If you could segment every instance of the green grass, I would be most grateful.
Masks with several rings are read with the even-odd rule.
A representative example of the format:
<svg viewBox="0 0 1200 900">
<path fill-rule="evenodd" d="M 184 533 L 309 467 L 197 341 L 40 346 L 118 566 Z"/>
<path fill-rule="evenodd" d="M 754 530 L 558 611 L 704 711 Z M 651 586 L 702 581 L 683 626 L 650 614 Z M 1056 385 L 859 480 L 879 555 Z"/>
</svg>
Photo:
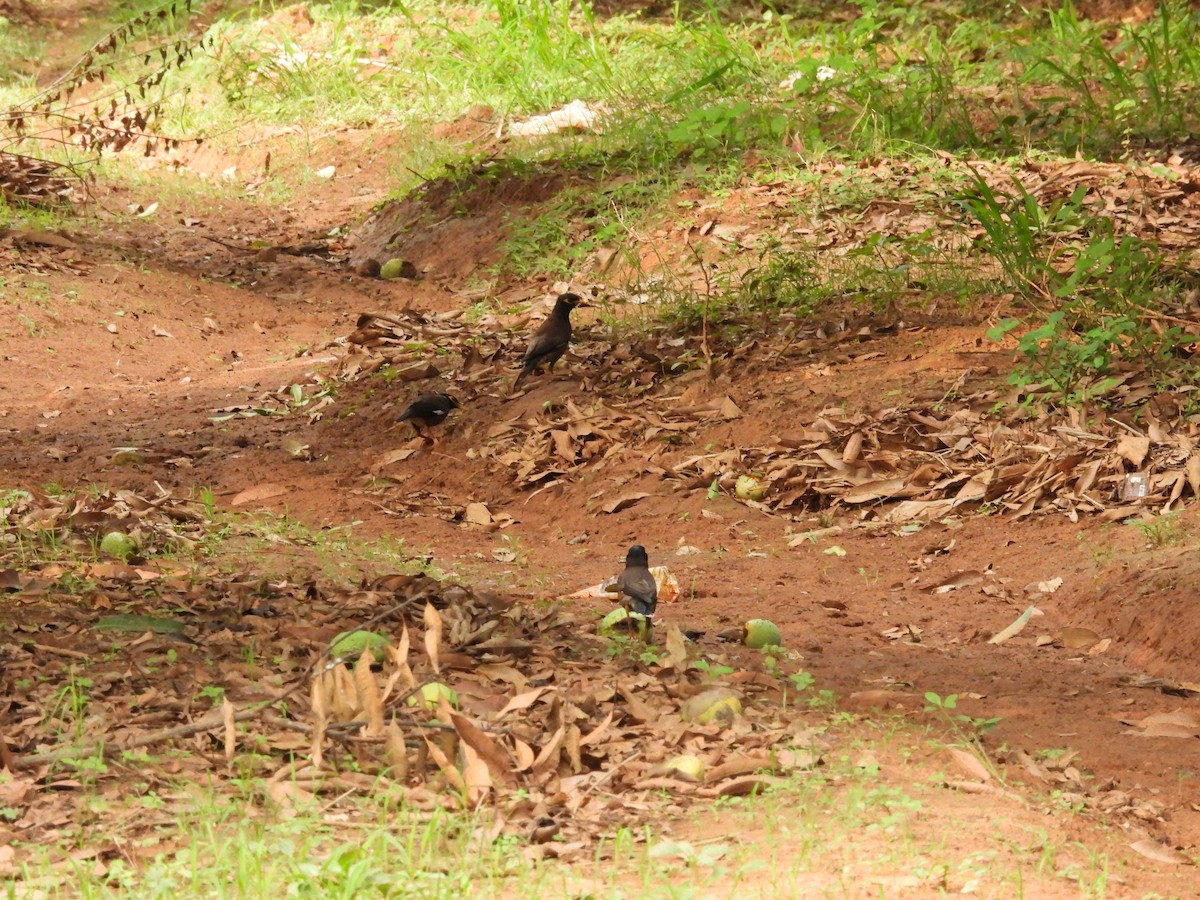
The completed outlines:
<svg viewBox="0 0 1200 900">
<path fill-rule="evenodd" d="M 866 2 L 859 17 L 843 21 L 766 13 L 729 23 L 712 14 L 651 20 L 595 16 L 587 5 L 560 0 L 542 5 L 500 0 L 452 6 L 419 0 L 402 6 L 365 7 L 352 2 L 310 3 L 313 27 L 298 29 L 263 3 L 210 26 L 208 51 L 164 80 L 165 92 L 180 99 L 167 124 L 180 133 L 220 136 L 239 118 L 266 122 L 413 128 L 457 118 L 474 105 L 485 104 L 507 119 L 544 111 L 576 98 L 606 105 L 609 114 L 602 145 L 660 166 L 680 157 L 712 163 L 746 151 L 774 152 L 784 138 L 796 138 L 811 155 L 829 150 L 856 155 L 894 151 L 901 146 L 1004 154 L 1030 146 L 1113 155 L 1129 142 L 1184 135 L 1198 123 L 1188 99 L 1200 80 L 1196 18 L 1177 0 L 1164 4 L 1160 16 L 1142 25 L 1121 26 L 1114 42 L 1101 27 L 1081 22 L 1069 6 L 1058 12 L 1014 14 L 1002 22 L 966 15 L 949 3 L 909 8 Z"/>
<path fill-rule="evenodd" d="M 102 871 L 86 862 L 73 865 L 50 845 L 15 845 L 23 882 L 44 888 L 47 897 L 117 897 L 271 898 L 293 896 L 352 897 L 504 897 L 641 896 L 655 898 L 795 896 L 813 890 L 836 896 L 858 885 L 876 885 L 885 897 L 894 889 L 966 890 L 988 896 L 1034 897 L 1057 886 L 1076 885 L 1080 898 L 1104 898 L 1111 864 L 1106 853 L 1076 844 L 1037 813 L 1000 798 L 985 805 L 953 800 L 926 756 L 942 745 L 901 719 L 854 723 L 851 716 L 813 717 L 814 733 L 827 732 L 823 765 L 797 771 L 763 794 L 699 804 L 686 813 L 660 817 L 653 826 L 608 828 L 586 857 L 569 865 L 527 859 L 524 840 L 506 831 L 494 839 L 479 839 L 489 826 L 490 812 L 476 816 L 414 807 L 403 789 L 384 780 L 357 782 L 358 788 L 329 787 L 315 796 L 299 784 L 283 795 L 268 792 L 262 777 L 275 763 L 244 753 L 233 762 L 237 775 L 220 792 L 183 782 L 127 778 L 119 795 L 86 781 L 78 799 L 84 819 L 114 822 L 107 837 L 139 852 L 116 855 Z M 64 838 L 87 849 L 94 840 L 82 823 Z M 134 753 L 125 763 L 143 767 L 157 761 Z M 667 805 L 670 797 L 650 795 L 648 802 Z"/>
<path fill-rule="evenodd" d="M 139 168 L 121 157 L 104 161 L 97 173 L 166 206 L 282 207 L 314 191 L 311 158 L 328 163 L 342 128 L 368 133 L 359 152 L 387 154 L 387 182 L 362 185 L 398 199 L 436 179 L 451 198 L 427 220 L 466 214 L 521 181 L 553 180 L 553 186 L 529 201 L 505 200 L 493 264 L 481 274 L 494 286 L 578 277 L 602 250 L 613 250 L 615 285 L 650 302 L 606 306 L 602 323 L 617 337 L 637 330 L 687 338 L 665 365 L 676 374 L 705 364 L 698 335 L 718 342 L 797 327 L 823 316 L 934 306 L 975 314 L 1008 292 L 1018 303 L 994 336 L 1016 340 L 1022 387 L 1049 384 L 1060 402 L 1094 400 L 1121 366 L 1145 366 L 1164 387 L 1190 379 L 1188 334 L 1151 328 L 1144 314 L 1182 305 L 1190 286 L 1187 268 L 1160 248 L 1126 233 L 1083 191 L 1050 199 L 976 178 L 962 160 L 982 158 L 1010 171 L 1072 155 L 1112 160 L 1195 133 L 1200 65 L 1195 15 L 1173 2 L 1147 23 L 1101 29 L 1070 10 L 1028 13 L 1001 4 L 863 4 L 852 19 L 801 6 L 783 15 L 747 4 L 653 18 L 597 17 L 585 3 L 508 1 L 377 3 L 310 3 L 311 28 L 290 8 L 258 3 L 211 25 L 207 52 L 164 77 L 168 130 L 234 152 L 252 138 L 293 158 L 256 188 Z M 938 818 L 947 790 L 919 761 L 949 739 L 972 745 L 989 720 L 963 719 L 948 696 L 933 702 L 950 734 L 936 738 L 892 723 L 857 725 L 829 709 L 827 693 L 808 714 L 837 738 L 822 769 L 797 774 L 762 797 L 720 800 L 689 817 L 666 817 L 645 831 L 614 826 L 591 861 L 571 868 L 527 862 L 521 837 L 475 842 L 482 817 L 423 812 L 384 782 L 280 809 L 262 780 L 279 761 L 247 752 L 233 761 L 234 785 L 223 794 L 140 780 L 115 798 L 102 793 L 105 759 L 96 755 L 62 764 L 82 783 L 81 802 L 97 816 L 121 802 L 133 816 L 162 820 L 126 836 L 137 850 L 107 858 L 107 870 L 64 864 L 62 846 L 91 847 L 82 829 L 58 847 L 20 847 L 24 878 L 55 896 L 223 897 L 350 896 L 786 896 L 804 891 L 849 892 L 877 878 L 912 876 L 928 890 L 979 888 L 1004 896 L 1038 896 L 1040 886 L 1073 883 L 1084 898 L 1106 896 L 1109 859 L 1071 844 L 1063 833 L 1000 821 L 966 853 L 955 842 L 961 819 Z M 202 532 L 192 544 L 151 543 L 146 552 L 208 570 L 239 570 L 253 557 L 258 575 L 314 572 L 343 584 L 383 572 L 433 570 L 402 540 L 363 541 L 353 523 L 317 530 L 286 516 L 232 514 L 201 491 Z M 483 104 L 495 124 L 522 118 L 577 99 L 606 107 L 602 132 L 468 145 L 433 133 Z M 97 589 L 71 567 L 97 559 L 95 539 L 66 527 L 22 528 L 6 512 L 7 564 L 26 570 L 62 563 L 57 593 L 79 597 Z M 65 738 L 81 737 L 93 704 L 85 672 L 70 671 L 42 712 Z M 12 61 L 38 52 L 44 36 L 20 33 L 0 25 L 0 92 L 13 100 L 33 89 Z M 0 226 L 55 229 L 65 220 L 52 214 L 0 205 Z M 701 241 L 705 222 L 749 221 L 746 243 Z M 1141 529 L 1159 547 L 1188 539 L 1186 528 L 1166 518 Z M 504 537 L 518 581 L 533 580 L 528 549 Z M 24 278 L 16 299 L 42 309 L 56 298 Z M 264 649 L 247 639 L 244 663 L 254 667 Z M 872 216 L 890 203 L 905 209 L 875 225 Z M 889 757 L 896 778 L 862 758 Z M 9 491 L 0 506 L 17 507 L 31 498 Z M 179 22 L 166 22 L 153 36 L 178 36 Z M 145 69 L 132 66 L 116 74 L 127 82 Z M 770 213 L 756 211 L 763 196 L 778 204 Z"/>
<path fill-rule="evenodd" d="M 38 58 L 46 47 L 46 36 L 27 26 L 0 15 L 0 102 L 10 97 L 15 98 L 32 86 L 32 79 L 28 71 L 29 62 Z"/>
<path fill-rule="evenodd" d="M 359 580 L 371 574 L 420 572 L 442 577 L 427 561 L 433 554 L 409 547 L 402 537 L 364 538 L 355 533 L 360 521 L 320 528 L 311 527 L 286 514 L 234 512 L 219 507 L 208 489 L 201 489 L 192 503 L 179 506 L 197 514 L 195 521 L 174 523 L 164 519 L 143 524 L 130 518 L 122 525 L 137 542 L 137 554 L 152 563 L 173 562 L 231 572 L 245 568 L 247 558 L 253 558 L 264 575 L 293 576 L 301 563 L 314 575 L 340 584 Z M 37 502 L 28 491 L 7 490 L 0 499 L 0 531 L 6 538 L 0 563 L 24 571 L 36 571 L 49 566 L 62 567 L 52 590 L 63 595 L 81 595 L 95 589 L 95 583 L 79 575 L 90 564 L 115 561 L 100 551 L 102 534 L 94 529 L 75 527 L 63 517 L 72 502 L 82 501 L 85 507 L 98 498 L 92 509 L 109 510 L 112 491 L 94 484 L 88 491 L 69 492 L 49 505 Z"/>
<path fill-rule="evenodd" d="M 1168 308 L 1179 294 L 1152 255 L 1109 229 L 1074 196 L 1041 209 L 1039 200 L 972 187 L 964 167 L 946 166 L 938 154 L 979 155 L 1014 166 L 1032 151 L 1049 160 L 1062 151 L 1112 159 L 1149 142 L 1184 138 L 1200 126 L 1191 98 L 1200 80 L 1196 14 L 1172 0 L 1147 22 L 1108 28 L 1080 20 L 1072 8 L 1027 13 L 997 3 L 982 10 L 949 2 L 907 6 L 863 2 L 860 15 L 837 20 L 803 8 L 785 15 L 729 6 L 653 19 L 596 16 L 587 4 L 478 0 L 450 7 L 429 0 L 379 6 L 344 1 L 310 4 L 311 26 L 261 3 L 211 25 L 203 54 L 164 76 L 168 130 L 235 147 L 249 123 L 299 126 L 283 140 L 305 155 L 322 156 L 324 136 L 339 127 L 365 128 L 391 158 L 389 193 L 398 198 L 432 177 L 479 181 L 471 148 L 432 135 L 434 126 L 486 107 L 502 124 L 579 98 L 607 110 L 601 133 L 509 140 L 483 177 L 499 183 L 545 167 L 560 183 L 546 200 L 509 206 L 491 274 L 501 281 L 575 277 L 601 249 L 619 251 L 625 278 L 636 291 L 670 295 L 666 316 L 688 325 L 722 310 L 808 315 L 848 298 L 876 310 L 942 296 L 968 307 L 985 291 L 994 264 L 1025 298 L 1048 300 L 1014 326 L 1035 336 L 1026 341 L 1031 363 L 1050 357 L 1049 373 L 1028 371 L 1028 384 L 1049 377 L 1066 403 L 1094 395 L 1116 362 L 1149 360 L 1168 370 L 1186 334 L 1153 339 L 1134 310 Z M 662 223 L 669 198 L 688 188 L 717 199 L 769 180 L 797 185 L 796 214 L 806 219 L 852 218 L 874 202 L 902 200 L 934 211 L 947 209 L 946 192 L 987 232 L 974 261 L 963 253 L 963 242 L 928 228 L 863 234 L 862 245 L 828 260 L 812 242 L 782 240 L 757 247 L 760 259 L 705 260 L 709 296 L 697 300 L 694 278 L 672 284 L 640 266 L 626 248 Z M 277 205 L 311 189 L 311 166 L 292 166 L 238 201 Z M 870 167 L 881 158 L 906 160 L 912 171 L 875 176 Z M 106 172 L 150 187 L 155 179 L 116 166 Z M 1120 304 L 1095 306 L 1116 285 Z M 1062 277 L 1062 265 L 1079 265 L 1074 276 Z"/>
<path fill-rule="evenodd" d="M 513 875 L 529 875 L 531 867 L 522 860 L 512 841 L 503 839 L 484 848 L 472 840 L 473 818 L 435 811 L 426 814 L 405 804 L 403 791 L 382 786 L 339 803 L 339 819 L 349 819 L 353 825 L 327 822 L 320 812 L 322 802 L 300 791 L 292 810 L 284 816 L 278 805 L 261 791 L 261 783 L 247 779 L 242 795 L 211 794 L 187 785 L 154 790 L 147 785 L 131 786 L 129 806 L 144 806 L 146 818 L 164 820 L 162 826 L 137 836 L 141 847 L 164 847 L 136 867 L 118 858 L 103 878 L 82 867 L 51 896 L 112 897 L 133 894 L 143 898 L 207 897 L 273 898 L 301 895 L 329 897 L 419 896 L 435 898 L 497 893 L 494 887 Z M 263 808 L 260 816 L 246 817 L 247 806 Z M 30 867 L 25 878 L 37 881 L 39 870 Z M 46 861 L 40 877 L 48 881 L 51 864 Z"/>
</svg>

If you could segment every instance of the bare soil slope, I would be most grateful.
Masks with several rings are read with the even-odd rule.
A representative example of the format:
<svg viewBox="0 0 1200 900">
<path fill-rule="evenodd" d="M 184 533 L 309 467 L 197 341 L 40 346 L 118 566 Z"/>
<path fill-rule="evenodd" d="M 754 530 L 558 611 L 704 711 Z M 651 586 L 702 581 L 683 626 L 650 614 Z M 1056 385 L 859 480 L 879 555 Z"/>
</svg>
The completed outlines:
<svg viewBox="0 0 1200 900">
<path fill-rule="evenodd" d="M 674 572 L 685 590 L 662 617 L 707 633 L 702 643 L 754 616 L 775 619 L 820 687 L 834 689 L 850 709 L 921 708 L 924 691 L 958 695 L 967 714 L 1003 719 L 989 740 L 1020 778 L 1087 797 L 1113 797 L 1104 814 L 1186 849 L 1200 845 L 1193 739 L 1140 736 L 1130 724 L 1154 713 L 1193 709 L 1197 694 L 1177 686 L 1200 681 L 1200 627 L 1189 613 L 1197 587 L 1193 510 L 1178 513 L 1168 540 L 1089 511 L 1044 509 L 1025 517 L 977 514 L 978 504 L 930 518 L 921 529 L 889 525 L 884 514 L 894 498 L 842 510 L 834 520 L 796 506 L 781 512 L 739 502 L 727 488 L 710 500 L 708 478 L 667 477 L 689 456 L 755 447 L 801 430 L 831 408 L 848 415 L 973 391 L 1002 390 L 1008 359 L 981 340 L 987 325 L 954 314 L 838 322 L 854 341 L 813 340 L 764 321 L 758 348 L 677 370 L 656 364 L 654 340 L 622 345 L 595 308 L 580 310 L 576 348 L 558 375 L 530 380 L 526 394 L 509 395 L 524 337 L 558 287 L 544 282 L 508 286 L 505 297 L 535 301 L 532 317 L 487 320 L 483 350 L 472 358 L 462 339 L 473 294 L 467 285 L 492 259 L 502 216 L 515 205 L 532 210 L 556 189 L 554 177 L 467 196 L 467 215 L 438 216 L 445 199 L 432 193 L 404 207 L 411 221 L 437 223 L 408 233 L 401 246 L 424 278 L 386 282 L 358 274 L 354 265 L 382 248 L 327 238 L 333 230 L 359 224 L 368 207 L 386 194 L 387 141 L 341 132 L 321 139 L 304 155 L 278 136 L 237 158 L 200 154 L 186 162 L 181 178 L 209 178 L 210 203 L 112 189 L 97 200 L 108 211 L 158 201 L 154 215 L 136 219 L 112 211 L 63 235 L 9 233 L 0 258 L 8 316 L 1 334 L 0 481 L 9 487 L 104 485 L 182 495 L 211 486 L 219 503 L 284 512 L 317 529 L 349 525 L 361 539 L 391 535 L 465 582 L 543 599 L 566 595 L 614 573 L 626 546 L 639 541 Z M 364 313 L 422 315 L 433 333 L 444 327 L 449 354 L 433 376 L 414 382 L 359 374 L 373 357 L 347 341 Z M 247 195 L 243 180 L 219 188 L 221 171 L 256 172 L 268 147 L 276 170 L 339 166 L 293 201 L 272 207 Z M 414 394 L 433 387 L 457 389 L 466 401 L 431 449 L 390 424 Z M 595 430 L 661 419 L 660 435 L 623 448 L 574 432 L 571 454 L 558 453 L 552 432 L 576 426 L 598 402 L 606 409 Z M 1019 753 L 1068 748 L 1088 777 L 1076 782 L 1019 761 Z M 1006 644 L 987 643 L 1031 604 L 1045 613 Z M 484 503 L 494 523 L 470 525 L 463 516 L 467 503 Z M 1068 628 L 1090 628 L 1103 643 L 1080 646 Z M 721 211 L 723 226 L 754 225 L 737 218 L 731 202 Z M 568 601 L 599 615 L 606 606 L 586 599 Z M 328 403 L 316 397 L 329 379 L 336 385 Z M 795 537 L 835 526 L 812 541 Z"/>
</svg>

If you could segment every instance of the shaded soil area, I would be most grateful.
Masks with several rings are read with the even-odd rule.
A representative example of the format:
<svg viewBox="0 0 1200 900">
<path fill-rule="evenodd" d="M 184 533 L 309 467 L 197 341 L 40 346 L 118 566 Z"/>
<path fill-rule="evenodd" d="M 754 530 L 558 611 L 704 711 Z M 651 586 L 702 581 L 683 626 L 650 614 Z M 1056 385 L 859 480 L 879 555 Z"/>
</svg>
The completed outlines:
<svg viewBox="0 0 1200 900">
<path fill-rule="evenodd" d="M 1129 795 L 1108 814 L 1186 848 L 1200 842 L 1200 817 L 1192 800 L 1197 772 L 1180 751 L 1188 739 L 1140 736 L 1134 724 L 1152 714 L 1191 709 L 1193 695 L 1170 685 L 1200 680 L 1195 626 L 1183 612 L 1195 590 L 1191 510 L 1175 517 L 1175 538 L 1151 548 L 1147 530 L 1088 517 L 955 515 L 917 529 L 853 527 L 855 515 L 840 516 L 844 531 L 805 542 L 795 536 L 833 524 L 819 515 L 776 515 L 698 486 L 664 482 L 646 459 L 622 458 L 586 477 L 525 486 L 481 452 L 499 422 L 520 423 L 547 407 L 603 398 L 650 414 L 664 399 L 638 400 L 638 385 L 594 376 L 607 345 L 606 326 L 581 309 L 579 338 L 563 373 L 532 380 L 526 394 L 508 393 L 531 318 L 519 316 L 498 332 L 499 350 L 456 384 L 441 374 L 412 383 L 372 374 L 328 382 L 365 359 L 343 342 L 363 311 L 453 311 L 465 303 L 454 278 L 385 282 L 357 275 L 347 262 L 314 254 L 229 248 L 252 237 L 290 248 L 355 217 L 354 193 L 337 182 L 283 211 L 228 202 L 186 227 L 187 205 L 160 206 L 158 216 L 93 233 L 82 225 L 69 248 L 14 243 L 6 259 L 11 324 L 0 341 L 6 385 L 0 470 L 7 487 L 107 485 L 185 497 L 210 486 L 220 504 L 285 513 L 319 532 L 351 525 L 358 540 L 393 539 L 464 583 L 538 599 L 563 596 L 615 574 L 625 547 L 639 541 L 677 576 L 684 595 L 663 610 L 661 619 L 703 632 L 701 652 L 730 652 L 714 636 L 754 616 L 774 618 L 819 688 L 834 690 L 850 710 L 923 708 L 923 693 L 957 694 L 966 715 L 1002 719 L 987 740 L 1019 779 L 1059 790 L 1052 773 L 1021 769 L 1019 753 L 1074 750 L 1089 779 L 1070 786 L 1084 796 Z M 979 350 L 983 326 L 954 320 L 878 330 L 862 360 L 839 347 L 715 376 L 667 378 L 662 396 L 730 396 L 743 416 L 684 433 L 668 450 L 746 446 L 830 406 L 869 406 L 889 390 L 909 398 L 946 393 L 967 374 L 981 383 L 1002 381 L 1007 357 Z M 430 448 L 391 422 L 416 392 L 446 385 L 470 397 Z M 282 550 L 255 562 L 300 583 L 319 569 L 311 558 Z M 987 643 L 1034 601 L 1044 614 L 1016 638 L 999 646 Z M 1110 641 L 1099 652 L 1063 647 L 1062 634 L 1081 626 Z M 595 499 L 625 491 L 651 495 L 608 514 Z M 461 511 L 469 503 L 485 504 L 493 524 L 467 525 Z M 438 251 L 447 257 L 460 245 L 473 271 L 472 243 L 446 235 Z M 600 616 L 608 607 L 603 600 L 576 599 L 579 616 Z M 312 406 L 298 404 L 290 386 L 299 384 Z M 546 289 L 531 288 L 535 317 Z M 1036 585 L 1059 578 L 1063 585 L 1051 593 Z M 316 399 L 330 382 L 338 385 L 327 401 Z M 744 665 L 762 665 L 746 650 Z"/>
<path fill-rule="evenodd" d="M 575 346 L 560 373 L 531 380 L 523 394 L 510 391 L 527 335 L 561 284 L 504 284 L 505 300 L 530 303 L 526 314 L 484 313 L 488 343 L 472 356 L 456 342 L 427 373 L 424 347 L 411 350 L 421 377 L 410 381 L 396 366 L 371 370 L 373 355 L 350 341 L 364 313 L 423 315 L 433 330 L 458 321 L 481 298 L 471 282 L 493 261 L 499 224 L 513 207 L 536 207 L 565 181 L 550 171 L 522 183 L 449 198 L 432 191 L 401 206 L 407 230 L 357 244 L 329 233 L 357 223 L 386 192 L 387 148 L 379 141 L 356 157 L 356 135 L 339 134 L 318 142 L 309 156 L 272 144 L 275 170 L 323 167 L 336 155 L 340 172 L 281 206 L 268 205 L 238 182 L 198 211 L 192 200 L 163 198 L 151 217 L 103 214 L 64 235 L 8 234 L 0 242 L 7 320 L 1 332 L 0 481 L 7 488 L 107 486 L 185 498 L 211 487 L 219 506 L 286 514 L 318 533 L 344 529 L 364 544 L 384 538 L 464 584 L 532 601 L 564 597 L 615 574 L 628 545 L 640 542 L 679 579 L 682 596 L 662 609 L 661 620 L 700 632 L 700 652 L 726 655 L 751 671 L 763 665 L 758 655 L 718 640 L 750 617 L 773 618 L 803 668 L 853 712 L 898 710 L 921 716 L 926 692 L 958 696 L 962 714 L 1002 720 L 984 740 L 1016 782 L 1079 796 L 1081 841 L 1099 819 L 1195 854 L 1200 841 L 1193 734 L 1147 735 L 1143 724 L 1153 714 L 1196 713 L 1200 631 L 1190 612 L 1200 574 L 1194 555 L 1197 514 L 1189 509 L 1139 526 L 1072 509 L 1017 516 L 983 514 L 977 504 L 907 527 L 886 522 L 887 499 L 862 507 L 774 510 L 663 473 L 688 455 L 748 447 L 800 428 L 830 408 L 851 411 L 1001 387 L 1010 362 L 982 339 L 988 325 L 955 313 L 840 323 L 840 332 L 867 331 L 854 347 L 820 341 L 797 352 L 784 335 L 766 334 L 746 364 L 673 367 L 650 343 L 624 342 L 605 319 L 597 280 L 582 276 L 596 305 L 580 310 Z M 543 412 L 597 401 L 640 418 L 711 405 L 718 412 L 652 446 L 641 445 L 532 481 L 502 459 L 497 440 L 531 432 Z M 392 422 L 418 392 L 449 388 L 466 401 L 429 447 Z M 255 551 L 254 566 L 299 584 L 319 574 L 323 560 L 282 548 Z M 425 277 L 382 281 L 359 273 L 356 265 L 396 241 Z M 216 176 L 233 164 L 256 172 L 263 148 L 239 160 L 201 153 L 189 161 L 183 177 Z M 1127 879 L 1160 878 L 1154 889 L 1189 895 L 1189 876 L 1141 872 L 1129 853 Z M 592 622 L 610 608 L 601 598 L 565 599 L 578 618 Z M 1043 613 L 1006 643 L 988 643 L 1031 605 Z M 119 187 L 101 198 L 105 207 L 120 210 L 151 199 Z M 1049 752 L 1074 752 L 1074 774 L 1036 763 Z M 362 610 L 329 610 L 328 630 L 352 626 Z M 491 521 L 468 522 L 467 504 L 483 504 Z M 387 574 L 366 562 L 347 581 Z M 753 226 L 730 216 L 728 204 L 721 225 Z M 738 415 L 720 413 L 725 398 Z"/>
</svg>

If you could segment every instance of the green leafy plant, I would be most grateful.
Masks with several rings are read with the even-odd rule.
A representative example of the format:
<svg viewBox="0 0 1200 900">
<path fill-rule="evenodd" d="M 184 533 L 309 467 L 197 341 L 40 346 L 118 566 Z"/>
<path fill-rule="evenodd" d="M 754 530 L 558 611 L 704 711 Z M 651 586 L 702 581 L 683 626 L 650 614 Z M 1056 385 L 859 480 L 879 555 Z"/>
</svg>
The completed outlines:
<svg viewBox="0 0 1200 900">
<path fill-rule="evenodd" d="M 1176 323 L 1163 323 L 1155 311 L 1169 305 L 1174 291 L 1180 287 L 1159 250 L 1131 233 L 1118 236 L 1113 222 L 1086 209 L 1084 187 L 1044 205 L 1015 179 L 1012 194 L 999 194 L 977 173 L 972 188 L 960 201 L 985 231 L 983 245 L 1006 275 L 1009 285 L 1026 299 L 1034 312 L 1028 316 L 1008 318 L 988 331 L 989 338 L 999 342 L 1016 335 L 1018 366 L 1008 380 L 1022 389 L 1037 385 L 1068 405 L 1103 397 L 1115 384 L 1114 373 L 1119 364 L 1147 368 L 1165 380 L 1186 378 L 1193 367 L 1181 361 L 1198 338 Z"/>
<path fill-rule="evenodd" d="M 694 669 L 702 673 L 705 677 L 705 681 L 716 681 L 734 671 L 732 667 L 725 665 L 711 662 L 701 658 L 690 661 L 690 668 Z"/>
<path fill-rule="evenodd" d="M 1085 208 L 1086 187 L 1079 186 L 1069 196 L 1056 198 L 1045 206 L 1016 178 L 1012 179 L 1013 188 L 1011 194 L 994 190 L 984 177 L 976 171 L 970 188 L 959 195 L 959 201 L 984 230 L 983 246 L 997 262 L 1012 288 L 1028 298 L 1044 300 L 1054 296 L 1061 283 L 1057 265 L 1069 252 L 1064 240 L 1086 228 L 1093 218 Z"/>
<path fill-rule="evenodd" d="M 997 726 L 1002 720 L 998 717 L 972 717 L 956 712 L 958 695 L 950 694 L 943 697 L 931 690 L 923 694 L 926 702 L 925 711 L 934 713 L 960 737 L 968 743 L 977 746 L 981 735 Z"/>
<path fill-rule="evenodd" d="M 1139 138 L 1151 140 L 1186 132 L 1195 126 L 1195 113 L 1188 97 L 1200 81 L 1200 28 L 1186 1 L 1166 0 L 1158 4 L 1157 16 L 1147 22 L 1119 27 L 1114 37 L 1106 25 L 1081 19 L 1071 2 L 1048 12 L 1048 29 L 1037 51 L 1041 54 L 1026 76 L 1032 80 L 1044 69 L 1070 94 L 1055 98 L 1064 114 L 1059 124 L 1071 127 L 1066 137 L 1094 148 Z"/>
<path fill-rule="evenodd" d="M 1176 513 L 1168 513 L 1159 516 L 1149 521 L 1137 520 L 1133 524 L 1144 536 L 1149 547 L 1156 548 L 1180 544 L 1186 540 L 1189 534 L 1189 528 Z"/>
<path fill-rule="evenodd" d="M 678 153 L 690 153 L 696 156 L 724 155 L 736 150 L 744 150 L 759 144 L 777 143 L 785 134 L 789 121 L 784 114 L 763 104 L 746 100 L 720 102 L 691 110 L 666 135 Z"/>
</svg>

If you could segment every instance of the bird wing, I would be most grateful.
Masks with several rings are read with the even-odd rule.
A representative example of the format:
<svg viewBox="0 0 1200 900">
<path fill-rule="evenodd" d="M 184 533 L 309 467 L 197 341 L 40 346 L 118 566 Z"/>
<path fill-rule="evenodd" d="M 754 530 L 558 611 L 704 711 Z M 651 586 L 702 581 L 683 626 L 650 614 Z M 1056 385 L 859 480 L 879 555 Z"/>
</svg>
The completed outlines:
<svg viewBox="0 0 1200 900">
<path fill-rule="evenodd" d="M 524 357 L 524 362 L 527 367 L 538 363 L 552 356 L 560 356 L 566 349 L 569 343 L 569 338 L 565 338 L 560 335 L 551 333 L 538 333 L 533 339 L 528 347 Z"/>
<path fill-rule="evenodd" d="M 655 610 L 657 602 L 657 585 L 652 575 L 647 568 L 643 567 L 627 568 L 618 578 L 617 585 L 619 593 L 633 601 L 634 611 L 646 615 L 652 614 Z"/>
</svg>

